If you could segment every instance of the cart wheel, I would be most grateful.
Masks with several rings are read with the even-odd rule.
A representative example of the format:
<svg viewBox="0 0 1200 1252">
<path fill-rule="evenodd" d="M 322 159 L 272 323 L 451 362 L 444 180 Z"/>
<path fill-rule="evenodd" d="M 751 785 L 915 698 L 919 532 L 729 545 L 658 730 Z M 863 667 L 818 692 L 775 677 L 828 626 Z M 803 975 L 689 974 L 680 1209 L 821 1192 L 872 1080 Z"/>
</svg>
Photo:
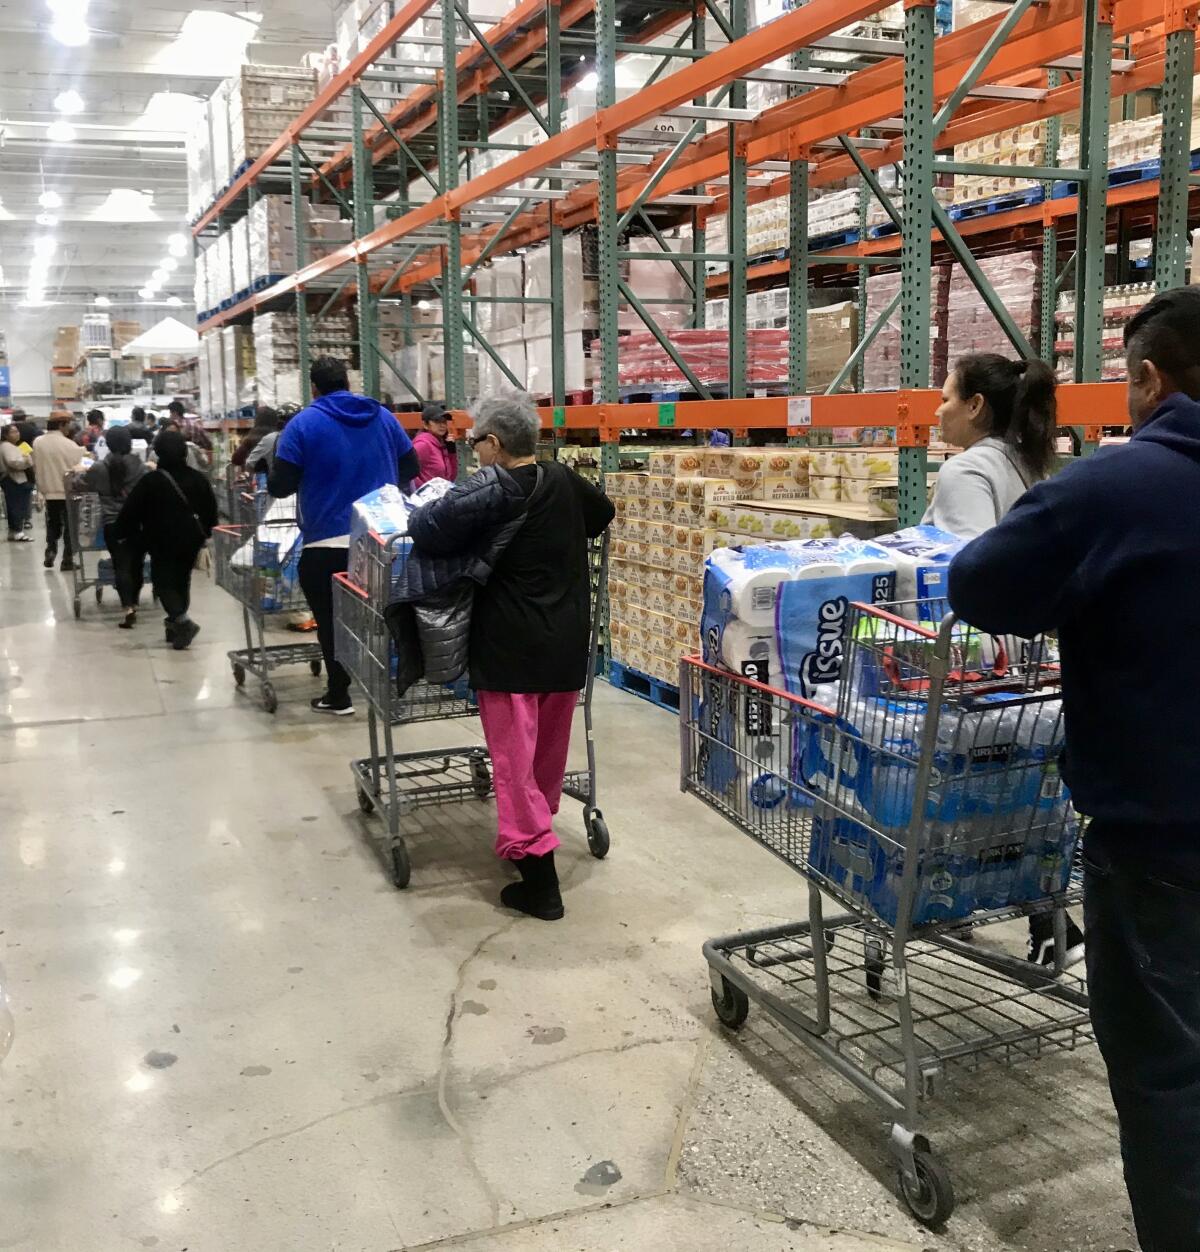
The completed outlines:
<svg viewBox="0 0 1200 1252">
<path fill-rule="evenodd" d="M 271 714 L 275 714 L 278 707 L 278 699 L 275 691 L 272 685 L 268 684 L 264 684 L 262 691 L 262 701 L 265 711 Z"/>
<path fill-rule="evenodd" d="M 877 1000 L 882 997 L 882 978 L 885 966 L 882 941 L 875 937 L 869 936 L 864 939 L 864 960 L 866 987 L 871 998 Z"/>
<path fill-rule="evenodd" d="M 587 839 L 590 852 L 597 859 L 604 859 L 608 854 L 610 847 L 610 835 L 604 819 L 599 809 L 590 809 L 585 811 L 584 819 L 587 832 Z"/>
<path fill-rule="evenodd" d="M 367 792 L 360 788 L 357 793 L 358 804 L 361 812 L 365 814 L 370 814 L 374 812 L 375 808 L 375 804 L 373 800 Z"/>
<path fill-rule="evenodd" d="M 233 678 L 237 687 L 244 686 L 246 679 L 246 671 L 243 665 L 238 664 L 234 664 L 232 669 Z"/>
<path fill-rule="evenodd" d="M 411 874 L 411 868 L 406 847 L 403 840 L 399 840 L 392 845 L 391 850 L 392 880 L 397 889 L 405 889 L 409 883 Z"/>
<path fill-rule="evenodd" d="M 103 590 L 102 586 L 98 584 L 95 588 L 95 596 L 97 605 L 102 604 L 103 596 Z"/>
<path fill-rule="evenodd" d="M 714 987 L 711 993 L 714 1010 L 722 1023 L 732 1030 L 739 1030 L 749 1015 L 749 1000 L 745 993 L 722 977 L 722 994 L 718 995 Z"/>
<path fill-rule="evenodd" d="M 313 677 L 320 677 L 322 670 L 322 661 L 313 659 L 309 664 L 311 673 Z"/>
<path fill-rule="evenodd" d="M 932 1153 L 921 1150 L 913 1150 L 913 1162 L 916 1176 L 915 1181 L 910 1179 L 907 1171 L 901 1168 L 899 1178 L 902 1196 L 916 1219 L 924 1225 L 935 1230 L 941 1227 L 951 1215 L 956 1204 L 951 1179 L 944 1166 Z"/>
<path fill-rule="evenodd" d="M 76 596 L 73 602 L 73 606 L 74 616 L 77 620 L 81 619 L 82 613 L 82 606 L 80 597 Z"/>
<path fill-rule="evenodd" d="M 492 788 L 492 779 L 490 770 L 486 761 L 475 758 L 472 762 L 472 781 L 476 797 L 482 801 L 490 795 Z"/>
</svg>

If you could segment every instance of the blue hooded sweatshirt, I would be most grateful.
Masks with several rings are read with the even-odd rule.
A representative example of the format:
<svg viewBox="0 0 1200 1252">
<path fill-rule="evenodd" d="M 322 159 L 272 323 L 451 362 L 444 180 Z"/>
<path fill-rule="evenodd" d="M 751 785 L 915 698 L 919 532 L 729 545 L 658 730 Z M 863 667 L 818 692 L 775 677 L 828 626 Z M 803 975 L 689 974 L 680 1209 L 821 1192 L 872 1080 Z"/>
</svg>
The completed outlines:
<svg viewBox="0 0 1200 1252">
<path fill-rule="evenodd" d="M 1200 405 L 1182 394 L 1172 394 L 1127 444 L 1099 450 L 1027 492 L 998 525 L 973 541 L 955 557 L 949 572 L 949 599 L 956 614 L 986 632 L 1027 636 L 1058 629 L 1061 651 L 1066 744 L 1063 772 L 1078 810 L 1097 819 L 1096 835 L 1125 846 L 1112 847 L 1200 875 L 1200 667 L 1195 655 L 1200 626 Z"/>
<path fill-rule="evenodd" d="M 398 484 L 399 461 L 412 449 L 411 441 L 393 414 L 374 399 L 341 390 L 322 397 L 294 417 L 281 433 L 275 452 L 276 460 L 291 463 L 302 471 L 299 492 L 300 527 L 306 546 L 349 534 L 353 502 L 386 484 Z"/>
</svg>

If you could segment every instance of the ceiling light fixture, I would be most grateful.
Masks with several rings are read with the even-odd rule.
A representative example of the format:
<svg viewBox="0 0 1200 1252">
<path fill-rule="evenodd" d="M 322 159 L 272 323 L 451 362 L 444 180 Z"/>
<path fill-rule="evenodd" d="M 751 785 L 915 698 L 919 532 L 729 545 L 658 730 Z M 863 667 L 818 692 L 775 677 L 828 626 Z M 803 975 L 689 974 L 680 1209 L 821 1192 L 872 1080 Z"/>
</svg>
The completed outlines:
<svg viewBox="0 0 1200 1252">
<path fill-rule="evenodd" d="M 70 143 L 75 141 L 77 134 L 75 127 L 60 118 L 48 126 L 47 135 L 50 141 L 57 143 Z"/>
<path fill-rule="evenodd" d="M 140 288 L 138 295 L 144 300 L 152 300 L 155 296 L 156 293 L 148 287 Z"/>
<path fill-rule="evenodd" d="M 54 21 L 50 28 L 50 34 L 58 42 L 68 47 L 82 47 L 89 43 L 91 35 L 90 29 L 85 21 L 72 18 L 59 18 Z"/>
<path fill-rule="evenodd" d="M 35 218 L 35 223 L 42 227 L 51 228 L 56 227 L 60 219 L 52 213 L 45 212 L 38 214 Z"/>
<path fill-rule="evenodd" d="M 162 268 L 159 268 L 154 271 L 152 276 L 155 282 L 161 285 L 166 282 L 169 276 L 166 270 Z"/>
<path fill-rule="evenodd" d="M 61 113 L 68 115 L 75 115 L 83 112 L 86 106 L 84 100 L 78 91 L 74 89 L 69 89 L 58 94 L 54 101 L 54 107 Z"/>
<path fill-rule="evenodd" d="M 176 307 L 174 308 L 182 307 L 182 301 L 180 297 L 172 295 L 168 298 L 166 303 L 170 307 Z"/>
<path fill-rule="evenodd" d="M 93 302 L 96 307 L 106 308 L 111 306 L 111 299 L 104 295 L 97 295 Z"/>
<path fill-rule="evenodd" d="M 46 190 L 40 194 L 38 204 L 45 209 L 57 209 L 62 207 L 62 198 L 60 194 L 52 190 Z"/>
<path fill-rule="evenodd" d="M 173 257 L 166 257 L 161 264 L 161 268 L 168 273 L 174 272 L 178 267 L 178 261 Z"/>
<path fill-rule="evenodd" d="M 171 256 L 181 258 L 186 256 L 188 251 L 188 239 L 182 233 L 177 233 L 172 235 L 167 239 L 168 249 Z"/>
</svg>

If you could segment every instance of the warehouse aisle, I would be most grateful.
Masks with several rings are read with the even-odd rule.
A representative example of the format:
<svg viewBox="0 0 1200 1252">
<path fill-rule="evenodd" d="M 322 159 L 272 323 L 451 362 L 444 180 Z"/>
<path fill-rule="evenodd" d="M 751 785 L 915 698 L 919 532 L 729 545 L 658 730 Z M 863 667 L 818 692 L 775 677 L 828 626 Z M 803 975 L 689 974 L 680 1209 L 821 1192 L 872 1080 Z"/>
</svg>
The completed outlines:
<svg viewBox="0 0 1200 1252">
<path fill-rule="evenodd" d="M 941 1143 L 963 1203 L 944 1237 L 914 1227 L 897 1202 L 877 1116 L 756 1018 L 736 1042 L 715 1028 L 700 945 L 707 936 L 788 917 L 804 897 L 797 880 L 693 800 L 678 795 L 675 718 L 601 685 L 598 714 L 603 804 L 614 839 L 609 862 L 587 856 L 577 806 L 560 815 L 568 920 L 552 926 L 498 912 L 493 901 L 503 878 L 489 851 L 491 813 L 483 805 L 427 813 L 412 843 L 413 887 L 397 894 L 365 839 L 346 762 L 365 748 L 365 716 L 330 725 L 303 707 L 314 681 L 297 671 L 274 720 L 234 690 L 225 656 L 241 629 L 230 601 L 202 585 L 195 614 L 204 629 L 190 655 L 165 650 L 152 612 L 132 636 L 115 630 L 115 611 L 86 602 L 84 622 L 73 622 L 67 580 L 40 567 L 40 547 L 0 546 L 0 960 L 6 968 L 18 1035 L 0 1071 L 0 1247 L 40 1252 L 150 1248 L 221 1252 L 236 1248 L 376 1251 L 454 1243 L 472 1249 L 743 1249 L 857 1252 L 928 1248 L 1100 1250 L 1128 1246 L 1112 1123 L 1094 1055 L 1045 1061 L 1033 1081 L 986 1073 L 972 1080 L 964 1103 L 945 1102 L 954 1139 Z M 473 722 L 405 731 L 412 745 L 473 742 Z"/>
</svg>

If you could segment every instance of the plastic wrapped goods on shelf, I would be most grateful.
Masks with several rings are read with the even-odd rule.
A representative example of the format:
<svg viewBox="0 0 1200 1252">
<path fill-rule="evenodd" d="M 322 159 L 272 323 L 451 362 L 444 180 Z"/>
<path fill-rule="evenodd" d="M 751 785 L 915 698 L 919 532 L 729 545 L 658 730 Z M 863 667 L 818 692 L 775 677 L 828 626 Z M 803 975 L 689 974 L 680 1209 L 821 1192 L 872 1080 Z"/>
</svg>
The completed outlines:
<svg viewBox="0 0 1200 1252">
<path fill-rule="evenodd" d="M 951 368 L 958 357 L 968 353 L 992 352 L 1008 356 L 1016 355 L 1015 350 L 996 319 L 984 303 L 969 276 L 959 265 L 953 264 L 947 298 L 947 366 Z M 1017 326 L 1036 351 L 1040 321 L 1041 253 L 1028 252 L 980 259 L 978 264 Z"/>
<path fill-rule="evenodd" d="M 864 357 L 864 386 L 867 391 L 895 390 L 900 387 L 901 323 L 898 307 L 875 337 Z M 944 380 L 947 366 L 947 296 L 950 278 L 950 266 L 938 264 L 932 271 L 930 294 L 930 340 L 929 385 L 938 388 Z M 870 329 L 883 311 L 900 290 L 900 272 L 896 270 L 885 273 L 872 273 L 867 280 L 867 318 L 864 332 Z"/>
</svg>

